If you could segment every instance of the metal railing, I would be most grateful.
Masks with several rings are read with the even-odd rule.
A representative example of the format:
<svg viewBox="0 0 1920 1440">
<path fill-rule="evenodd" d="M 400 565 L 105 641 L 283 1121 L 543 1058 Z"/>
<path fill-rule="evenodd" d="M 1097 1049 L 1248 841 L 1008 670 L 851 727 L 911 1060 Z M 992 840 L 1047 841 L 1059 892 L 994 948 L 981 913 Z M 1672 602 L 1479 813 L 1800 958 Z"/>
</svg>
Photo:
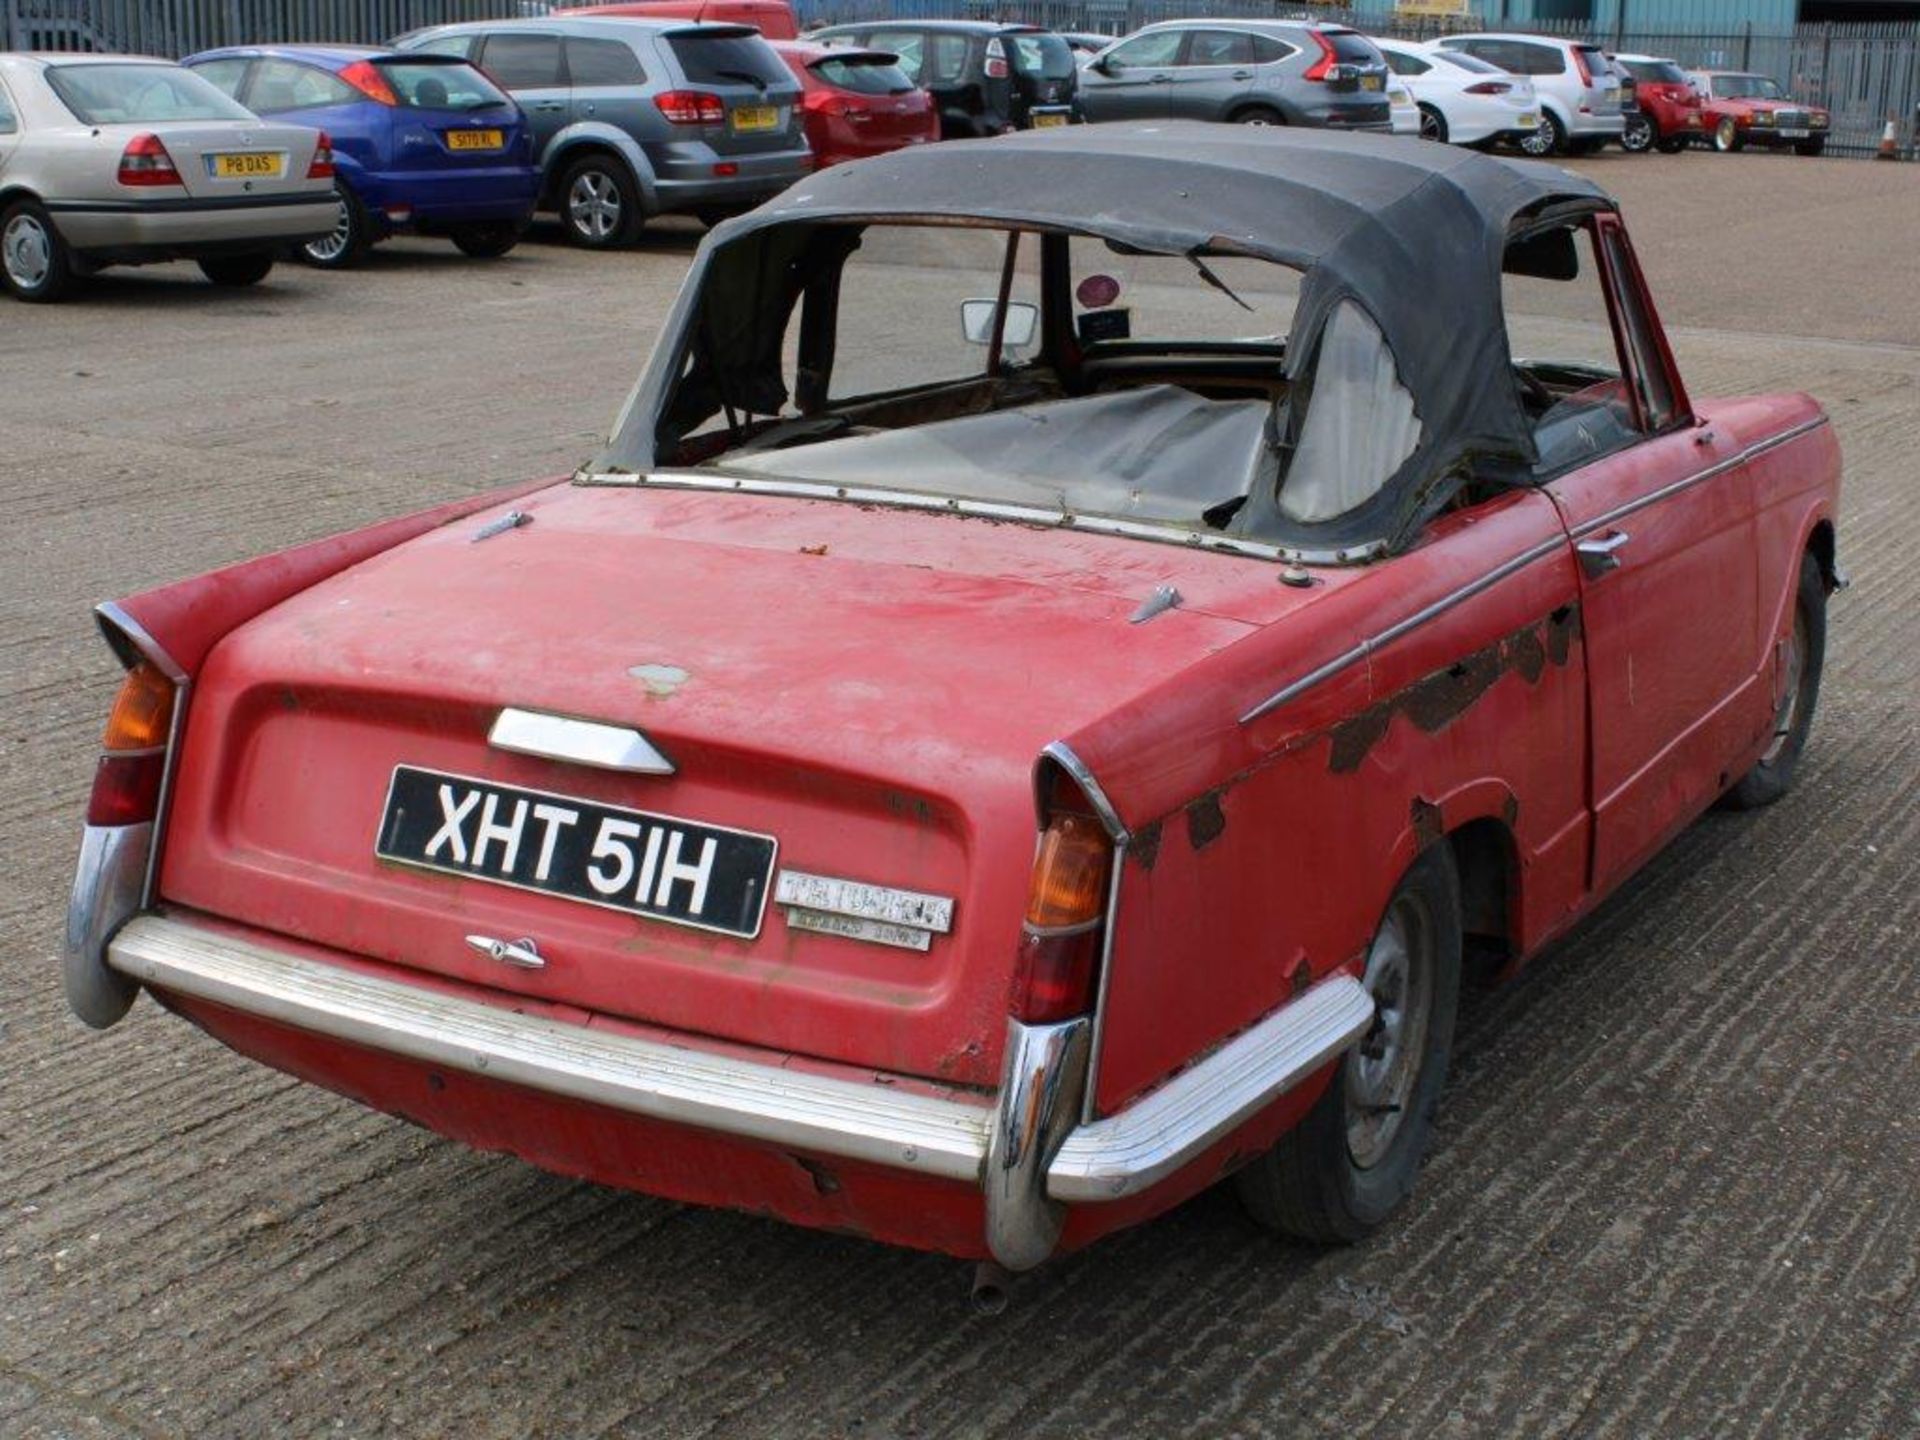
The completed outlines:
<svg viewBox="0 0 1920 1440">
<path fill-rule="evenodd" d="M 546 14 L 555 0 L 0 0 L 0 50 L 127 51 L 175 57 L 224 44 L 327 41 L 376 44 L 426 24 Z M 1563 38 L 1592 41 L 1614 51 L 1659 55 L 1689 68 L 1737 68 L 1773 76 L 1798 100 L 1827 107 L 1833 115 L 1829 154 L 1874 154 L 1890 117 L 1905 151 L 1920 143 L 1913 126 L 1920 99 L 1920 22 L 1744 27 L 1733 31 L 1617 29 L 1583 22 L 1547 22 L 1518 27 Z M 1460 27 L 1462 22 L 1260 0 L 795 0 L 803 26 L 892 18 L 965 18 L 1019 20 L 1057 29 L 1120 35 L 1156 20 L 1203 17 L 1340 19 L 1371 32 L 1421 40 Z"/>
</svg>

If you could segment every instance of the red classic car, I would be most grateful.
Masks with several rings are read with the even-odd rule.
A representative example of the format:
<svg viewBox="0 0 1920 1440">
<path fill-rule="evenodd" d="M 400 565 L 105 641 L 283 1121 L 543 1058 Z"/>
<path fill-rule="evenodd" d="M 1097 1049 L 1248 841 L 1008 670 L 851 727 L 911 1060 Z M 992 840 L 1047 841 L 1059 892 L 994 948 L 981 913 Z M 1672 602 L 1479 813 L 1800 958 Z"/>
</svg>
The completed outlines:
<svg viewBox="0 0 1920 1440">
<path fill-rule="evenodd" d="M 1830 127 L 1830 114 L 1824 108 L 1792 101 L 1774 79 L 1753 73 L 1711 70 L 1694 72 L 1693 78 L 1702 98 L 1703 128 L 1717 151 L 1735 152 L 1750 144 L 1774 147 L 1791 146 L 1798 155 L 1815 156 L 1823 152 Z"/>
<path fill-rule="evenodd" d="M 898 57 L 890 52 L 790 41 L 773 44 L 802 86 L 801 108 L 808 142 L 820 168 L 938 140 L 942 131 L 932 94 L 915 86 L 898 65 Z"/>
<path fill-rule="evenodd" d="M 1614 203 L 1588 180 L 1544 165 L 1332 134 L 1154 122 L 921 147 L 826 171 L 710 233 L 606 449 L 572 478 L 436 509 L 100 606 L 99 624 L 125 671 L 90 802 L 64 957 L 69 1003 L 92 1026 L 113 1024 L 141 989 L 245 1055 L 442 1132 L 567 1174 L 1022 1268 L 1152 1216 L 1230 1174 L 1260 1221 L 1314 1241 L 1354 1240 L 1379 1226 L 1412 1189 L 1447 1068 L 1462 965 L 1521 966 L 1711 804 L 1762 805 L 1789 787 L 1815 710 L 1834 561 L 1838 449 L 1825 414 L 1804 394 L 1693 403 L 1680 378 Z"/>
<path fill-rule="evenodd" d="M 1622 54 L 1609 57 L 1625 72 L 1633 87 L 1635 109 L 1628 117 L 1622 137 L 1622 147 L 1633 153 L 1655 147 L 1665 153 L 1678 153 L 1705 137 L 1700 96 L 1686 73 L 1673 60 L 1646 55 Z"/>
</svg>

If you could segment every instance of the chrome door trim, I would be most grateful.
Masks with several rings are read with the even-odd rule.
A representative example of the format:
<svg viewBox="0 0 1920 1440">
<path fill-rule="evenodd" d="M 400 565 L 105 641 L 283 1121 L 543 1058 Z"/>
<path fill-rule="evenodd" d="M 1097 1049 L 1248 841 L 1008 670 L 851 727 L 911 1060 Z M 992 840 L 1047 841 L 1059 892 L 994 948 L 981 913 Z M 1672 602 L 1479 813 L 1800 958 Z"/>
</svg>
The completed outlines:
<svg viewBox="0 0 1920 1440">
<path fill-rule="evenodd" d="M 1829 424 L 1828 417 L 1821 416 L 1749 446 L 1733 455 L 1582 522 L 1569 533 L 1577 540 L 1637 512 L 1738 467 Z"/>
</svg>

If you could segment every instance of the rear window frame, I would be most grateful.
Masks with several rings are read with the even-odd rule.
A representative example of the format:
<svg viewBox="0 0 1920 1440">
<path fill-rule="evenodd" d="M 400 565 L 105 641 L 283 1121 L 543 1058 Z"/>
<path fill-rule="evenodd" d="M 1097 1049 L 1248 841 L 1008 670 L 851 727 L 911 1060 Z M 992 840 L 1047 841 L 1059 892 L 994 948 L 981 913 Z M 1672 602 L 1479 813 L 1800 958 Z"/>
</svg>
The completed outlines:
<svg viewBox="0 0 1920 1440">
<path fill-rule="evenodd" d="M 172 62 L 117 60 L 101 59 L 72 64 L 48 65 L 43 73 L 48 86 L 62 106 L 82 125 L 198 123 L 236 120 L 247 121 L 259 118 L 239 102 L 191 70 Z M 68 77 L 87 71 L 154 71 L 177 77 L 186 77 L 231 110 L 221 110 L 217 113 L 155 116 L 143 115 L 106 116 L 78 105 L 64 83 Z"/>
<path fill-rule="evenodd" d="M 729 27 L 718 34 L 696 30 L 670 31 L 658 37 L 681 79 L 689 86 L 736 86 L 749 83 L 734 76 L 716 74 L 721 69 L 758 74 L 762 93 L 782 87 L 791 88 L 796 82 L 785 62 L 766 40 L 754 31 Z M 728 47 L 728 54 L 750 57 L 753 65 L 737 65 L 724 58 L 708 63 L 696 73 L 696 67 L 689 66 L 689 54 L 695 47 L 708 48 Z"/>
</svg>

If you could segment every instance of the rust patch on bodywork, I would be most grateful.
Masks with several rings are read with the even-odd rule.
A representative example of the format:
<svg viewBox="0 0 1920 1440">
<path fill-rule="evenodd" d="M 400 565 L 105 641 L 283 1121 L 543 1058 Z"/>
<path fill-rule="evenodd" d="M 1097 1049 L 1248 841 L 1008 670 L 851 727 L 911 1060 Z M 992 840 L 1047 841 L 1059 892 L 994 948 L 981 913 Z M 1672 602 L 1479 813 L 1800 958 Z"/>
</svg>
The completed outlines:
<svg viewBox="0 0 1920 1440">
<path fill-rule="evenodd" d="M 1423 851 L 1442 838 L 1445 830 L 1441 807 L 1417 795 L 1410 803 L 1410 823 L 1418 848 Z"/>
<path fill-rule="evenodd" d="M 1513 672 L 1530 684 L 1537 683 L 1550 663 L 1557 666 L 1566 664 L 1578 624 L 1578 607 L 1566 606 L 1430 674 L 1331 728 L 1330 770 L 1341 774 L 1354 772 L 1386 732 L 1395 714 L 1404 715 L 1424 733 L 1438 732 L 1478 701 L 1505 673 Z"/>
<path fill-rule="evenodd" d="M 823 1196 L 833 1195 L 840 1191 L 841 1185 L 835 1173 L 825 1163 L 795 1154 L 790 1156 L 809 1177 L 816 1193 Z"/>
<path fill-rule="evenodd" d="M 1156 861 L 1163 834 L 1163 827 L 1161 821 L 1155 821 L 1143 827 L 1134 835 L 1130 847 L 1131 852 L 1137 859 L 1143 870 L 1151 871 Z"/>
<path fill-rule="evenodd" d="M 1226 824 L 1218 790 L 1207 792 L 1186 807 L 1189 837 L 1193 849 L 1197 852 L 1214 842 L 1224 831 Z"/>
</svg>

